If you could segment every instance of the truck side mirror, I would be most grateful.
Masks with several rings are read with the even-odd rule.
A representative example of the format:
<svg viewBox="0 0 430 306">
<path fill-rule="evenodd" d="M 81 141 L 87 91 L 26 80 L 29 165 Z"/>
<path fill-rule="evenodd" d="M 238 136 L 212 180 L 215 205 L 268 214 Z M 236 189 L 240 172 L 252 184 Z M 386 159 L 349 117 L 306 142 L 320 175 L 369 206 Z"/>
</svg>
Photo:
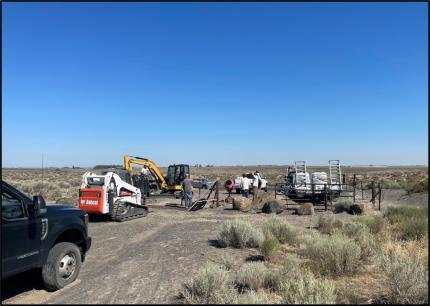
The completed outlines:
<svg viewBox="0 0 430 306">
<path fill-rule="evenodd" d="M 34 217 L 42 216 L 46 214 L 47 210 L 46 207 L 46 203 L 43 197 L 39 195 L 40 196 L 34 196 L 33 199 L 33 213 Z"/>
</svg>

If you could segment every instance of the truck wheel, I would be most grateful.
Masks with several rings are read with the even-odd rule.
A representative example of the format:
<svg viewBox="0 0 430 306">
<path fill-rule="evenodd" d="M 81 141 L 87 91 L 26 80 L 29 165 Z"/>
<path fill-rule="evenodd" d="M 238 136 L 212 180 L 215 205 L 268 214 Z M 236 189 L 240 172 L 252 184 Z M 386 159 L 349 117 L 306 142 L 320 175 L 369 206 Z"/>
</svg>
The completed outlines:
<svg viewBox="0 0 430 306">
<path fill-rule="evenodd" d="M 237 188 L 236 189 L 236 194 L 240 194 L 241 193 L 241 189 Z"/>
<path fill-rule="evenodd" d="M 42 275 L 44 283 L 47 288 L 55 291 L 73 282 L 78 276 L 81 266 L 81 254 L 79 248 L 74 243 L 66 242 L 62 242 L 55 245 L 50 251 L 47 260 L 42 269 Z"/>
<path fill-rule="evenodd" d="M 266 186 L 263 190 L 266 192 L 267 192 L 267 188 Z"/>
</svg>

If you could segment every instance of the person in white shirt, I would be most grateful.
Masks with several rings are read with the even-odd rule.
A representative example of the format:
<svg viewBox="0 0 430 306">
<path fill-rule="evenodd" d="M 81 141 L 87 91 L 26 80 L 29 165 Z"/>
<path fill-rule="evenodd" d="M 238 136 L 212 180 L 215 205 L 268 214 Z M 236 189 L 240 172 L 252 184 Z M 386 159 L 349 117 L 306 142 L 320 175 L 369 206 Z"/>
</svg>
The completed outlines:
<svg viewBox="0 0 430 306">
<path fill-rule="evenodd" d="M 252 184 L 253 188 L 252 190 L 253 194 L 252 207 L 254 209 L 258 208 L 257 207 L 258 202 L 257 204 L 258 197 L 257 197 L 259 182 L 259 178 L 256 171 L 255 170 L 253 174 L 254 178 Z"/>
<path fill-rule="evenodd" d="M 242 187 L 242 193 L 243 197 L 244 197 L 248 198 L 249 192 L 250 180 L 247 178 L 245 174 L 243 174 L 242 183 L 241 189 Z"/>
<path fill-rule="evenodd" d="M 144 191 L 143 194 L 146 194 L 144 195 L 149 196 L 149 182 L 148 180 L 150 175 L 150 171 L 147 165 L 144 165 L 141 170 L 141 175 L 143 183 L 143 187 Z"/>
<path fill-rule="evenodd" d="M 144 165 L 142 169 L 141 170 L 141 174 L 144 176 L 148 177 L 150 173 L 149 169 L 147 165 Z"/>
</svg>

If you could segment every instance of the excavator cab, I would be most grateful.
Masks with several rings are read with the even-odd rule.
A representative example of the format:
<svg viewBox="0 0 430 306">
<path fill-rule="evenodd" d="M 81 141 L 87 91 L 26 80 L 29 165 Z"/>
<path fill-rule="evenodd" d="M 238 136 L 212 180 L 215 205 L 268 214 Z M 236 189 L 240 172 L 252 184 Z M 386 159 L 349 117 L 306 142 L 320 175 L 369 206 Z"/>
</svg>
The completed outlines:
<svg viewBox="0 0 430 306">
<path fill-rule="evenodd" d="M 182 189 L 181 185 L 187 174 L 189 175 L 190 173 L 189 165 L 185 164 L 177 164 L 168 166 L 167 176 L 166 179 L 168 187 L 169 192 L 181 191 Z"/>
</svg>

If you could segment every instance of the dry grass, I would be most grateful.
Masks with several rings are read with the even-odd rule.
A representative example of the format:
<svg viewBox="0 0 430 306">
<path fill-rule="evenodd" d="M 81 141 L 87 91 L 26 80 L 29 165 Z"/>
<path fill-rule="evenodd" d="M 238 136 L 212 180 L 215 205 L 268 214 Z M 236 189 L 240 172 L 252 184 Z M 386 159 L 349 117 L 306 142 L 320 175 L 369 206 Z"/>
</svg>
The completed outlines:
<svg viewBox="0 0 430 306">
<path fill-rule="evenodd" d="M 51 203 L 76 204 L 78 199 L 78 193 L 81 183 L 82 176 L 86 170 L 84 169 L 71 169 L 67 170 L 45 170 L 43 174 L 41 170 L 3 170 L 2 175 L 2 179 L 26 194 L 30 197 L 34 195 L 42 195 L 46 201 Z"/>
</svg>

